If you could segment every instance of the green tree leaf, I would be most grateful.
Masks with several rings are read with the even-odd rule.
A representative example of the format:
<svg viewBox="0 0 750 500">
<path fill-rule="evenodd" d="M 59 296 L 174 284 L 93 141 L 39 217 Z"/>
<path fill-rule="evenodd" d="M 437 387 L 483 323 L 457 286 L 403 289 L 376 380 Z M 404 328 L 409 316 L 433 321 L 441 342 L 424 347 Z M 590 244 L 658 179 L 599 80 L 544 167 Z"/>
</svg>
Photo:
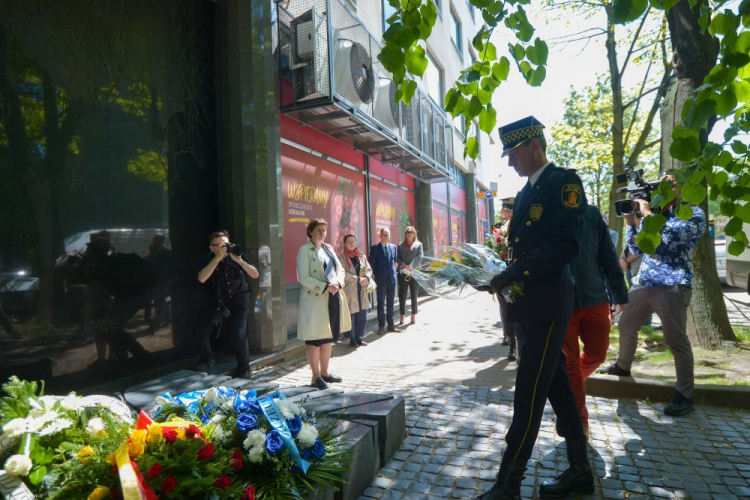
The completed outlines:
<svg viewBox="0 0 750 500">
<path fill-rule="evenodd" d="M 670 146 L 669 151 L 671 156 L 676 159 L 684 162 L 688 162 L 695 158 L 700 152 L 701 147 L 699 139 L 695 137 L 676 138 Z"/>
<path fill-rule="evenodd" d="M 730 255 L 737 256 L 741 255 L 744 251 L 746 247 L 745 244 L 739 241 L 733 241 L 728 245 L 727 251 Z"/>
<path fill-rule="evenodd" d="M 478 97 L 475 95 L 470 98 L 468 107 L 465 114 L 469 120 L 473 119 L 479 115 L 483 107 Z"/>
<path fill-rule="evenodd" d="M 539 38 L 537 38 L 533 46 L 527 46 L 526 53 L 530 62 L 537 65 L 545 65 L 547 61 L 548 53 L 548 47 L 546 43 Z"/>
<path fill-rule="evenodd" d="M 734 87 L 730 85 L 724 88 L 724 89 L 721 93 L 712 95 L 715 101 L 716 99 L 716 113 L 720 116 L 725 117 L 732 113 L 737 105 L 737 98 L 734 93 Z"/>
<path fill-rule="evenodd" d="M 497 63 L 493 64 L 492 69 L 492 73 L 495 78 L 500 82 L 505 81 L 509 75 L 510 65 L 509 60 L 504 55 Z"/>
<path fill-rule="evenodd" d="M 472 136 L 467 139 L 464 152 L 464 156 L 468 156 L 472 159 L 476 159 L 478 155 L 478 143 L 476 137 Z"/>
<path fill-rule="evenodd" d="M 737 81 L 733 82 L 735 94 L 737 101 L 744 103 L 750 102 L 750 82 L 744 80 L 742 81 Z"/>
<path fill-rule="evenodd" d="M 479 119 L 479 126 L 481 130 L 488 134 L 492 133 L 494 129 L 497 122 L 496 117 L 496 110 L 489 104 L 486 109 L 484 109 L 480 112 Z"/>
<path fill-rule="evenodd" d="M 736 233 L 742 230 L 743 221 L 740 217 L 736 217 L 736 216 L 731 218 L 725 227 L 725 232 L 728 236 L 732 236 Z"/>
<path fill-rule="evenodd" d="M 420 8 L 421 16 L 424 22 L 432 28 L 435 24 L 437 18 L 438 12 L 437 7 L 433 0 L 427 0 Z"/>
<path fill-rule="evenodd" d="M 693 211 L 690 207 L 686 205 L 683 205 L 678 208 L 676 215 L 682 220 L 689 220 L 693 215 Z"/>
<path fill-rule="evenodd" d="M 523 60 L 525 56 L 525 50 L 523 46 L 519 44 L 514 44 L 516 45 L 511 45 L 510 48 L 511 53 L 516 61 L 519 62 Z"/>
<path fill-rule="evenodd" d="M 403 21 L 406 26 L 414 27 L 418 27 L 422 21 L 422 17 L 420 13 L 417 9 L 412 9 L 404 12 L 403 17 Z"/>
<path fill-rule="evenodd" d="M 402 93 L 401 100 L 406 104 L 410 104 L 412 99 L 413 98 L 417 88 L 417 83 L 413 80 L 406 80 L 401 86 L 400 90 Z"/>
<path fill-rule="evenodd" d="M 497 59 L 497 50 L 494 44 L 490 42 L 486 42 L 482 50 L 479 52 L 478 57 L 480 60 L 489 61 L 493 61 Z"/>
<path fill-rule="evenodd" d="M 624 24 L 632 21 L 640 17 L 645 11 L 648 6 L 648 0 L 613 0 L 612 17 L 615 24 Z"/>
<path fill-rule="evenodd" d="M 417 45 L 410 48 L 407 52 L 405 58 L 405 68 L 413 75 L 422 77 L 427 67 L 428 63 L 425 50 L 421 46 Z"/>
</svg>

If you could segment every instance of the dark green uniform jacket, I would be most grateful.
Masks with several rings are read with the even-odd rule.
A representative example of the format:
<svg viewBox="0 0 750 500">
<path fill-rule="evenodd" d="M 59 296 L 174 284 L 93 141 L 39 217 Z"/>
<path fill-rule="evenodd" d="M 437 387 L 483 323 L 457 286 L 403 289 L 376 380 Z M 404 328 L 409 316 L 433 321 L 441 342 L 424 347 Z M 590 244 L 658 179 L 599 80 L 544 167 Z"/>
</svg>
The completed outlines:
<svg viewBox="0 0 750 500">
<path fill-rule="evenodd" d="M 527 322 L 567 321 L 572 314 L 574 299 L 573 283 L 568 264 L 578 255 L 582 228 L 581 216 L 587 204 L 581 181 L 574 170 L 568 170 L 549 164 L 533 186 L 528 185 L 517 195 L 507 243 L 512 247 L 513 262 L 505 272 L 512 280 L 524 283 L 523 297 L 508 306 L 509 321 L 522 323 Z"/>
</svg>

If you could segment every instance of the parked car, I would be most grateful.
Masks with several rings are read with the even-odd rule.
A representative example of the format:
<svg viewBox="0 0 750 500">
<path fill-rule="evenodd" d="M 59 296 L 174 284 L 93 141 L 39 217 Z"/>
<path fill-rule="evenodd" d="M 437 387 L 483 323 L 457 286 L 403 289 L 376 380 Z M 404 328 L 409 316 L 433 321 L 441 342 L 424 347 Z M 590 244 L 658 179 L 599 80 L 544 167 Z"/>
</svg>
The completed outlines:
<svg viewBox="0 0 750 500">
<path fill-rule="evenodd" d="M 726 253 L 726 283 L 731 286 L 746 289 L 750 294 L 750 250 L 746 249 L 743 253 L 738 256 L 734 256 Z M 746 235 L 750 235 L 750 224 L 743 224 L 743 229 Z M 727 248 L 734 239 L 727 237 Z"/>
<path fill-rule="evenodd" d="M 726 277 L 727 275 L 727 268 L 726 259 L 727 255 L 726 246 L 726 240 L 724 239 L 720 240 L 718 238 L 715 242 L 716 265 L 720 281 L 725 284 L 727 283 Z"/>
</svg>

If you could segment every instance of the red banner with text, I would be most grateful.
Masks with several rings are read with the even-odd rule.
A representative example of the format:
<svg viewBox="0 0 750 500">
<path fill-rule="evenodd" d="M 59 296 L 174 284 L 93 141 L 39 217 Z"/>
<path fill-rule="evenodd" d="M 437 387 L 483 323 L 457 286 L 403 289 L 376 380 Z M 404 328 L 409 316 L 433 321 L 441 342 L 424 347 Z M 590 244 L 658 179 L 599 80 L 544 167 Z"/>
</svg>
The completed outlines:
<svg viewBox="0 0 750 500">
<path fill-rule="evenodd" d="M 396 244 L 402 240 L 406 226 L 415 226 L 415 205 L 414 194 L 371 178 L 370 185 L 370 199 L 372 243 L 376 244 L 380 242 L 378 234 L 381 228 L 387 227 L 391 233 L 391 242 Z"/>
<path fill-rule="evenodd" d="M 436 256 L 442 255 L 443 249 L 449 245 L 449 219 L 447 206 L 435 203 L 433 203 L 433 238 L 434 236 L 433 246 Z"/>
<path fill-rule="evenodd" d="M 326 242 L 332 245 L 339 254 L 343 251 L 343 237 L 348 234 L 354 234 L 360 241 L 360 247 L 364 245 L 365 223 L 365 180 L 364 175 L 286 145 L 281 144 L 282 166 L 282 185 L 284 228 L 284 243 L 286 283 L 297 283 L 296 258 L 299 248 L 308 241 L 306 230 L 308 223 L 315 218 L 324 218 L 329 224 Z"/>
</svg>

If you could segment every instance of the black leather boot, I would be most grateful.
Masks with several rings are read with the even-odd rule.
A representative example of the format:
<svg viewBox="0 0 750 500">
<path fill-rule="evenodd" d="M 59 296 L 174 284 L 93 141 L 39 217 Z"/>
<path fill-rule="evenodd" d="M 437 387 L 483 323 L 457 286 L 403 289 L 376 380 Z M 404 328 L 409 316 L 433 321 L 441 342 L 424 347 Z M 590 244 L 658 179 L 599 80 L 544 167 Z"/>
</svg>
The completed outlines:
<svg viewBox="0 0 750 500">
<path fill-rule="evenodd" d="M 564 498 L 570 493 L 592 493 L 594 490 L 594 476 L 588 460 L 587 451 L 587 439 L 585 438 L 566 439 L 567 455 L 569 463 L 569 468 L 562 473 L 557 479 L 545 481 L 541 486 L 539 490 L 541 498 Z"/>
<path fill-rule="evenodd" d="M 521 483 L 523 479 L 527 461 L 523 460 L 513 460 L 506 452 L 503 457 L 496 482 L 490 490 L 474 498 L 474 500 L 521 500 L 520 491 Z"/>
</svg>

